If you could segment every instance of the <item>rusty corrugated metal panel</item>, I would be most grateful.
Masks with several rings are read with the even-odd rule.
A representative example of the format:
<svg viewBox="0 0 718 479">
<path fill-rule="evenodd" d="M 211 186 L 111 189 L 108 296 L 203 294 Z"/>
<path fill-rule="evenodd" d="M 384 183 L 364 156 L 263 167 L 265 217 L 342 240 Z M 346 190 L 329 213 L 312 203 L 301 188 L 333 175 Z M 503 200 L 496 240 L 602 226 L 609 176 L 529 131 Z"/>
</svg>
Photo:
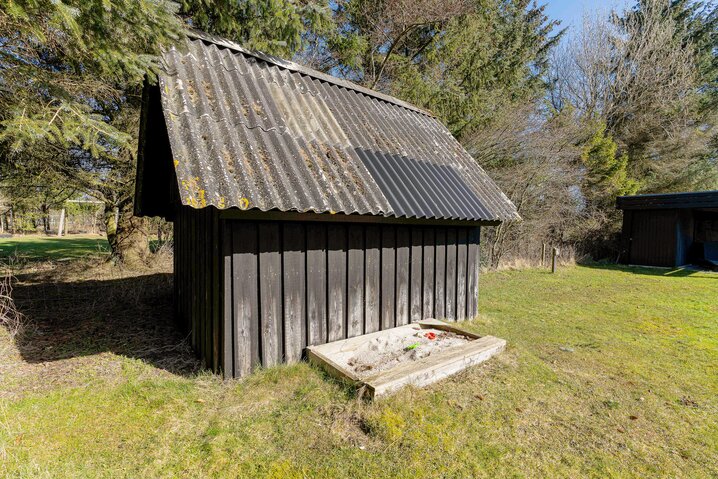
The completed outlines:
<svg viewBox="0 0 718 479">
<path fill-rule="evenodd" d="M 226 41 L 195 34 L 182 45 L 165 53 L 160 83 L 162 102 L 183 204 L 195 207 L 212 205 L 216 207 L 325 213 L 364 214 L 416 218 L 430 218 L 495 221 L 519 218 L 513 205 L 438 120 L 427 112 L 390 97 L 273 57 L 252 53 Z"/>
</svg>

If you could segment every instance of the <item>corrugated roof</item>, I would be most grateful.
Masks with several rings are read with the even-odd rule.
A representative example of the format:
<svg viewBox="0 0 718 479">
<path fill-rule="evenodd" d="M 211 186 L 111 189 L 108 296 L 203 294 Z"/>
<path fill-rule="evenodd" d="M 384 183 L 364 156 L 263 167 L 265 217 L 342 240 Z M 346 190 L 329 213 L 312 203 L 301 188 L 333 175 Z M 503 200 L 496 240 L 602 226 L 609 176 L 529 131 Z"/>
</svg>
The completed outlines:
<svg viewBox="0 0 718 479">
<path fill-rule="evenodd" d="M 696 208 L 718 208 L 718 191 L 702 191 L 700 192 L 692 192 L 638 195 L 630 196 L 622 196 L 617 198 L 617 209 L 673 209 Z"/>
<path fill-rule="evenodd" d="M 400 217 L 497 221 L 519 218 L 512 203 L 437 119 L 427 112 L 402 101 L 281 59 L 246 50 L 226 40 L 195 33 L 184 44 L 163 54 L 163 70 L 159 76 L 162 105 L 183 204 L 191 206 L 308 212 L 381 215 Z"/>
</svg>

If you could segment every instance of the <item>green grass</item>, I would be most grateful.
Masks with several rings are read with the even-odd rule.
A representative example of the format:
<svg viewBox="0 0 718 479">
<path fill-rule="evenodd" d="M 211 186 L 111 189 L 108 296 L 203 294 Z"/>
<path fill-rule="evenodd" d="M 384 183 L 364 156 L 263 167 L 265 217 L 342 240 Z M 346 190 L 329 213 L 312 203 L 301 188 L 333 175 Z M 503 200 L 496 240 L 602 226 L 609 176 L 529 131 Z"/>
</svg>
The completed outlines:
<svg viewBox="0 0 718 479">
<path fill-rule="evenodd" d="M 500 356 L 424 390 L 408 389 L 374 404 L 356 402 L 346 389 L 304 363 L 263 370 L 242 381 L 223 382 L 210 375 L 182 377 L 160 372 L 144 361 L 105 353 L 65 370 L 75 381 L 33 390 L 36 375 L 11 385 L 23 393 L 0 398 L 0 475 L 26 477 L 458 477 L 716 477 L 718 473 L 718 274 L 639 269 L 574 267 L 552 275 L 542 271 L 521 271 L 484 274 L 481 280 L 481 318 L 467 324 L 472 330 L 505 338 L 510 346 Z"/>
<path fill-rule="evenodd" d="M 109 253 L 109 246 L 104 236 L 86 234 L 88 235 L 72 235 L 60 238 L 53 236 L 36 235 L 16 236 L 9 238 L 0 238 L 0 259 L 15 258 L 31 261 L 48 260 L 57 260 L 66 258 L 75 259 L 92 255 L 101 255 Z"/>
</svg>

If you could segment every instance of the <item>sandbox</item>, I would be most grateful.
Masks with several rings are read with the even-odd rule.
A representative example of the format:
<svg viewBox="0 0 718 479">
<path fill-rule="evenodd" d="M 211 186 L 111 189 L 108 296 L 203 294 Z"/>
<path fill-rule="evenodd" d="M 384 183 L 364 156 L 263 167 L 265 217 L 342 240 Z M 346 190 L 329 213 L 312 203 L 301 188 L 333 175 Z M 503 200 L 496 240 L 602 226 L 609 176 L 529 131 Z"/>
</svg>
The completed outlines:
<svg viewBox="0 0 718 479">
<path fill-rule="evenodd" d="M 505 340 L 490 336 L 481 336 L 465 331 L 453 324 L 431 319 L 344 340 L 307 348 L 308 357 L 311 362 L 321 367 L 338 379 L 355 382 L 359 396 L 371 399 L 389 394 L 407 385 L 424 386 L 435 382 L 486 360 L 503 350 L 506 344 Z"/>
</svg>

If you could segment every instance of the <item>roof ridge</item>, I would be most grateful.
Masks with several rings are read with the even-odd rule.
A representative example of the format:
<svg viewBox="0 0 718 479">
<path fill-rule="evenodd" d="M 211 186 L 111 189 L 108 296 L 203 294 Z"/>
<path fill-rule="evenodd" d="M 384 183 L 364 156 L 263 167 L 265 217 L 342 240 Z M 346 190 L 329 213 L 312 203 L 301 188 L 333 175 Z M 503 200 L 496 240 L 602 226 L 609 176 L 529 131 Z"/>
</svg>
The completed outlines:
<svg viewBox="0 0 718 479">
<path fill-rule="evenodd" d="M 261 52 L 248 49 L 232 41 L 222 37 L 206 33 L 196 29 L 190 29 L 186 32 L 188 37 L 216 44 L 243 54 L 251 56 L 285 69 L 303 74 L 319 80 L 352 90 L 430 117 L 437 118 L 433 113 L 390 95 L 385 94 L 368 88 L 363 87 L 353 82 L 324 73 L 285 59 Z"/>
</svg>

